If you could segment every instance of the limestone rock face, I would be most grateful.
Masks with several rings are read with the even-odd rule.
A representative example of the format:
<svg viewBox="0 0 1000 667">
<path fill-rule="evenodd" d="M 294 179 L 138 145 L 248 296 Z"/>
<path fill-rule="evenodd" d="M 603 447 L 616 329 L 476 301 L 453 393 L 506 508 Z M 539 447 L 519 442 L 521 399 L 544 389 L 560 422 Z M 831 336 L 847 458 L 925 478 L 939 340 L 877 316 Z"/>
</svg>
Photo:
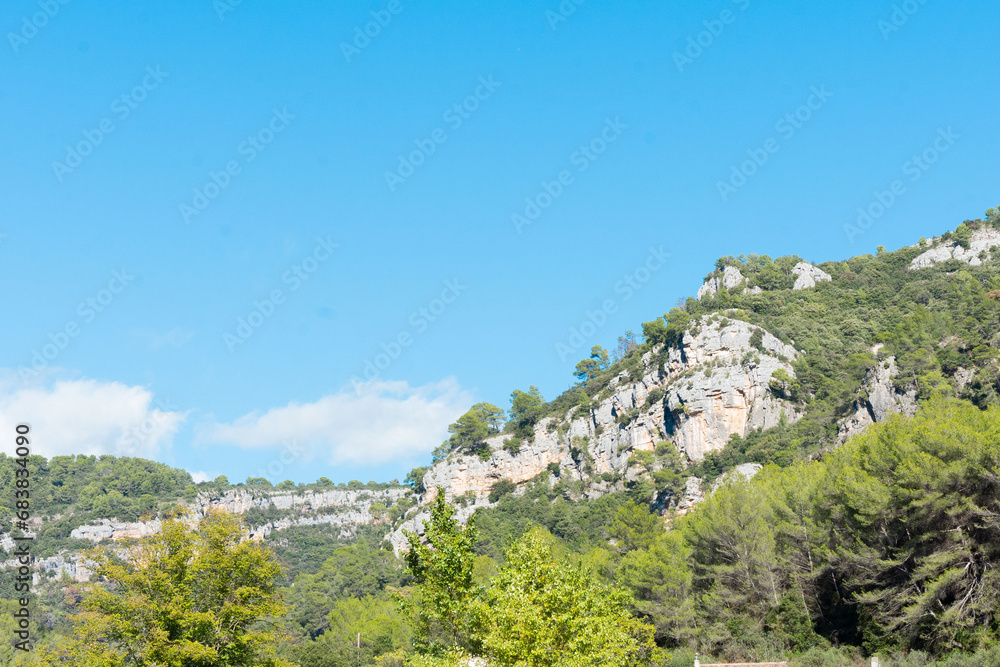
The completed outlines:
<svg viewBox="0 0 1000 667">
<path fill-rule="evenodd" d="M 719 323 L 709 325 L 706 319 L 697 334 L 688 333 L 684 338 L 682 350 L 671 350 L 670 365 L 677 379 L 669 383 L 667 432 L 678 449 L 693 461 L 700 461 L 706 453 L 722 449 L 732 434 L 746 435 L 750 428 L 768 428 L 778 424 L 783 411 L 790 424 L 800 416 L 790 404 L 773 396 L 769 389 L 769 382 L 774 372 L 780 368 L 793 377 L 794 372 L 789 362 L 797 357 L 797 351 L 764 331 L 760 350 L 750 346 L 750 339 L 758 328 L 741 321 L 730 321 L 724 326 Z"/>
<path fill-rule="evenodd" d="M 745 281 L 745 277 L 736 267 L 730 266 L 726 266 L 723 271 L 723 275 L 721 279 L 717 277 L 713 277 L 707 280 L 699 289 L 696 296 L 700 300 L 705 296 L 713 296 L 718 293 L 720 286 L 728 289 L 732 289 L 738 286 Z"/>
<path fill-rule="evenodd" d="M 800 290 L 815 287 L 817 282 L 832 280 L 831 276 L 817 267 L 806 262 L 800 262 L 791 270 L 797 277 L 792 290 Z"/>
<path fill-rule="evenodd" d="M 299 493 L 291 492 L 256 493 L 241 489 L 230 489 L 221 496 L 201 494 L 187 508 L 190 512 L 190 522 L 195 523 L 215 510 L 233 514 L 243 514 L 252 509 L 267 509 L 272 506 L 280 510 L 299 510 L 308 516 L 288 517 L 257 527 L 252 527 L 250 537 L 255 540 L 265 537 L 273 530 L 281 530 L 293 525 L 312 525 L 324 523 L 333 525 L 350 526 L 370 523 L 374 518 L 370 510 L 372 504 L 381 503 L 388 507 L 404 496 L 408 489 L 399 487 L 374 491 L 347 489 L 332 489 L 328 491 Z M 104 519 L 95 524 L 79 526 L 71 531 L 71 538 L 90 540 L 96 542 L 107 539 L 115 541 L 131 538 L 135 539 L 158 533 L 161 527 L 160 520 L 129 522 Z M 336 511 L 317 514 L 315 510 L 333 507 Z"/>
<path fill-rule="evenodd" d="M 855 401 L 853 414 L 841 421 L 838 432 L 838 443 L 846 442 L 850 437 L 858 434 L 872 424 L 884 421 L 892 414 L 902 414 L 913 417 L 917 409 L 916 398 L 916 391 L 911 389 L 905 392 L 899 392 L 891 381 L 898 373 L 894 357 L 890 357 L 867 372 L 863 387 L 868 398 Z"/>
<path fill-rule="evenodd" d="M 797 350 L 760 329 L 758 348 L 750 344 L 759 328 L 742 321 L 706 316 L 696 323 L 684 337 L 681 345 L 669 350 L 655 349 L 644 354 L 639 371 L 617 375 L 591 406 L 573 408 L 564 416 L 548 417 L 537 423 L 533 442 L 524 442 L 517 454 L 502 448 L 509 435 L 499 435 L 486 440 L 493 452 L 487 460 L 455 453 L 431 468 L 422 479 L 426 494 L 419 501 L 425 507 L 441 487 L 449 500 L 463 499 L 460 516 L 470 514 L 477 507 L 489 505 L 488 495 L 493 485 L 503 478 L 519 484 L 547 473 L 547 467 L 556 462 L 561 477 L 584 481 L 582 496 L 592 498 L 622 487 L 623 482 L 636 479 L 642 470 L 628 466 L 633 452 L 654 450 L 657 443 L 668 439 L 691 461 L 701 460 L 707 452 L 723 448 L 733 434 L 745 436 L 750 428 L 777 426 L 783 414 L 790 423 L 801 417 L 793 405 L 769 392 L 769 380 L 778 368 L 795 377 L 790 362 L 798 356 Z M 693 505 L 701 494 L 690 480 L 685 498 L 675 499 L 678 506 Z M 403 529 L 419 532 L 427 513 L 421 512 L 404 523 Z M 405 547 L 406 539 L 399 530 L 388 538 L 396 549 Z"/>
<path fill-rule="evenodd" d="M 955 259 L 973 266 L 979 266 L 982 262 L 979 255 L 984 252 L 987 261 L 993 258 L 992 248 L 1000 245 L 1000 231 L 992 228 L 974 230 L 971 235 L 970 246 L 967 250 L 956 242 L 935 246 L 913 259 L 909 267 L 910 271 L 929 267 L 937 263 Z"/>
</svg>

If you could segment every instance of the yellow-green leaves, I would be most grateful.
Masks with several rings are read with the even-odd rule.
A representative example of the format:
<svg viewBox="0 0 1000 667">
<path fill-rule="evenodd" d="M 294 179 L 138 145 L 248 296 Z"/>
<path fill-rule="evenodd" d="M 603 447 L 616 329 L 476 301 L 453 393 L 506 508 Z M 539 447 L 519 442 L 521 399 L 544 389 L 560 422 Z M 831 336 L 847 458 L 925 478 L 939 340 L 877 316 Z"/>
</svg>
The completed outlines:
<svg viewBox="0 0 1000 667">
<path fill-rule="evenodd" d="M 272 627 L 258 622 L 283 615 L 285 608 L 275 595 L 274 580 L 281 570 L 268 551 L 253 542 L 243 541 L 243 530 L 237 518 L 220 514 L 205 518 L 193 531 L 180 521 L 165 521 L 160 533 L 144 540 L 131 550 L 126 560 L 120 560 L 105 551 L 93 555 L 98 580 L 82 603 L 85 611 L 74 618 L 74 640 L 49 652 L 47 658 L 54 664 L 88 667 L 117 667 L 124 664 L 145 667 L 227 666 L 279 667 L 288 664 L 273 657 L 272 650 L 278 635 Z"/>
</svg>

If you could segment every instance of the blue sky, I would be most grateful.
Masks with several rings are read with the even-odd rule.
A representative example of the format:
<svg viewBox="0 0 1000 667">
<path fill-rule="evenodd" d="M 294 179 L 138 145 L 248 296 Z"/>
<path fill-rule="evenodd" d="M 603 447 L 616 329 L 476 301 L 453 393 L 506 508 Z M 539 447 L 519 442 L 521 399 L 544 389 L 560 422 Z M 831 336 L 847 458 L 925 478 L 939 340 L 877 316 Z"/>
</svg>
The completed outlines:
<svg viewBox="0 0 1000 667">
<path fill-rule="evenodd" d="M 508 2 L 503 4 L 394 2 L 137 1 L 121 6 L 57 0 L 9 0 L 0 10 L 0 270 L 7 288 L 0 295 L 0 427 L 31 421 L 38 453 L 106 453 L 148 456 L 208 476 L 388 481 L 427 461 L 450 421 L 479 399 L 507 407 L 511 390 L 535 384 L 551 399 L 572 384 L 572 367 L 594 343 L 613 347 L 619 334 L 661 314 L 696 290 L 718 256 L 743 253 L 796 254 L 815 263 L 905 245 L 942 232 L 1000 202 L 997 172 L 1000 8 L 989 0 L 825 3 L 719 0 L 701 3 Z M 906 187 L 865 229 L 848 227 L 897 180 Z M 563 347 L 588 318 L 603 323 L 568 355 Z"/>
</svg>

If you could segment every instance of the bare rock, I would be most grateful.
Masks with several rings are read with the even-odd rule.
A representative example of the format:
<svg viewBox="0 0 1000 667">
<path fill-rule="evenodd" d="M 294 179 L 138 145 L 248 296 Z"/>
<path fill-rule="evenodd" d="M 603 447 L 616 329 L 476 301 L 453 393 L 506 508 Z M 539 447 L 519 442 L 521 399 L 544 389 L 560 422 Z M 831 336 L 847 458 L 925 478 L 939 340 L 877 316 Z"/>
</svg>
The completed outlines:
<svg viewBox="0 0 1000 667">
<path fill-rule="evenodd" d="M 722 287 L 731 290 L 737 287 L 745 281 L 745 278 L 738 268 L 731 266 L 726 266 L 723 270 L 723 274 L 721 278 L 713 276 L 706 281 L 699 289 L 696 296 L 700 300 L 707 296 L 715 296 Z"/>
<path fill-rule="evenodd" d="M 889 357 L 883 362 L 869 370 L 864 381 L 863 388 L 867 397 L 855 401 L 853 414 L 840 421 L 837 442 L 842 443 L 860 433 L 870 425 L 885 421 L 891 414 L 901 414 L 912 417 L 916 412 L 917 406 L 916 391 L 912 389 L 902 392 L 898 391 L 893 383 L 893 378 L 899 373 L 893 357 Z"/>
<path fill-rule="evenodd" d="M 799 262 L 791 271 L 797 276 L 792 290 L 800 290 L 815 287 L 817 282 L 832 280 L 831 276 L 817 267 L 806 262 Z"/>
<path fill-rule="evenodd" d="M 979 256 L 984 252 L 987 262 L 993 258 L 992 248 L 1000 245 L 1000 230 L 989 228 L 980 228 L 971 233 L 970 246 L 967 250 L 956 242 L 948 243 L 941 243 L 939 238 L 932 240 L 933 247 L 918 256 L 912 260 L 909 269 L 916 270 L 929 267 L 935 264 L 953 259 L 966 263 L 972 266 L 978 266 L 983 263 Z"/>
</svg>

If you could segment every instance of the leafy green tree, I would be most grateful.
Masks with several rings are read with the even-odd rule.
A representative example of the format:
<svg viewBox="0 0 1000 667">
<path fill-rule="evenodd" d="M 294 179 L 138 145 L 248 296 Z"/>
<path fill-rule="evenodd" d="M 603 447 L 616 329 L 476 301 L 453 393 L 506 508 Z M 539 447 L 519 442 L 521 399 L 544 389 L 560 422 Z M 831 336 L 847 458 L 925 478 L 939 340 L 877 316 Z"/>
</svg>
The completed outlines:
<svg viewBox="0 0 1000 667">
<path fill-rule="evenodd" d="M 663 519 L 657 515 L 650 512 L 646 506 L 638 505 L 632 501 L 628 501 L 624 506 L 619 507 L 609 529 L 609 533 L 617 540 L 619 549 L 623 554 L 638 549 L 648 549 L 659 538 L 665 533 Z"/>
<path fill-rule="evenodd" d="M 490 502 L 496 502 L 504 496 L 514 492 L 517 488 L 517 485 L 509 479 L 505 478 L 498 481 L 492 485 L 488 498 Z"/>
<path fill-rule="evenodd" d="M 516 390 L 511 394 L 510 422 L 513 426 L 514 433 L 523 439 L 530 440 L 534 439 L 534 426 L 544 413 L 545 403 L 537 387 L 531 386 L 528 392 Z"/>
<path fill-rule="evenodd" d="M 595 345 L 592 349 L 589 357 L 579 362 L 576 366 L 574 375 L 580 380 L 581 384 L 585 384 L 596 377 L 600 373 L 608 368 L 609 364 L 609 357 L 608 352 L 599 345 Z"/>
<path fill-rule="evenodd" d="M 315 574 L 300 574 L 290 588 L 284 589 L 284 595 L 291 608 L 287 617 L 293 630 L 311 637 L 315 637 L 328 630 L 328 613 L 332 602 L 351 598 L 376 597 L 382 595 L 388 588 L 399 586 L 403 581 L 400 561 L 391 550 L 373 548 L 366 539 L 362 538 L 355 543 L 335 549 Z"/>
<path fill-rule="evenodd" d="M 408 650 L 410 646 L 410 629 L 397 604 L 391 600 L 373 596 L 366 596 L 361 598 L 351 597 L 337 600 L 328 614 L 329 630 L 325 634 L 325 638 L 335 644 L 355 645 L 358 636 L 363 647 L 371 650 L 372 654 L 376 656 L 398 650 Z"/>
<path fill-rule="evenodd" d="M 993 566 L 1000 558 L 1000 522 L 996 518 L 996 497 L 1000 490 L 1000 408 L 993 407 L 984 412 L 959 401 L 936 399 L 925 405 L 913 419 L 897 418 L 873 427 L 832 455 L 822 503 L 831 523 L 838 526 L 836 567 L 861 610 L 862 627 L 869 650 L 895 646 L 927 649 L 936 653 L 956 647 L 972 649 L 988 638 L 985 629 L 997 622 L 996 611 L 1000 602 L 1000 577 Z"/>
<path fill-rule="evenodd" d="M 963 248 L 968 249 L 971 244 L 972 229 L 965 223 L 961 223 L 952 234 L 952 238 Z"/>
<path fill-rule="evenodd" d="M 506 563 L 491 583 L 485 601 L 479 605 L 483 626 L 483 649 L 492 664 L 502 667 L 616 667 L 636 664 L 648 657 L 653 648 L 652 628 L 631 616 L 627 610 L 627 595 L 598 583 L 585 571 L 572 566 L 566 559 L 556 557 L 554 538 L 542 529 L 536 528 L 531 530 L 508 551 Z"/>
<path fill-rule="evenodd" d="M 716 649 L 732 643 L 736 636 L 745 631 L 760 632 L 764 630 L 764 620 L 779 603 L 784 591 L 777 558 L 772 509 L 762 489 L 738 474 L 730 474 L 722 485 L 702 507 L 684 518 L 682 529 L 691 547 L 695 590 L 700 592 L 711 629 L 705 637 Z"/>
<path fill-rule="evenodd" d="M 410 619 L 414 634 L 413 644 L 419 653 L 440 656 L 456 650 L 475 652 L 480 648 L 472 613 L 472 601 L 477 592 L 473 577 L 476 556 L 473 548 L 477 535 L 473 517 L 463 529 L 455 517 L 456 509 L 446 501 L 444 490 L 438 487 L 436 496 L 430 507 L 431 518 L 425 525 L 425 542 L 415 533 L 404 531 L 409 547 L 404 558 L 409 572 L 418 583 L 411 595 L 403 600 L 403 606 Z"/>
<path fill-rule="evenodd" d="M 629 551 L 621 561 L 616 574 L 617 582 L 632 592 L 634 599 L 631 604 L 638 613 L 647 618 L 655 626 L 657 642 L 672 647 L 683 646 L 693 638 L 696 624 L 695 609 L 695 598 L 692 594 L 693 574 L 689 562 L 691 555 L 691 548 L 678 531 L 661 532 L 648 547 Z"/>
<path fill-rule="evenodd" d="M 478 403 L 462 416 L 453 424 L 449 425 L 448 430 L 452 435 L 439 449 L 447 452 L 456 450 L 488 457 L 491 449 L 484 443 L 485 439 L 500 432 L 502 421 L 503 411 L 496 406 L 488 403 Z M 435 450 L 435 458 L 445 458 Z"/>
<path fill-rule="evenodd" d="M 411 470 L 404 479 L 404 483 L 410 486 L 416 494 L 423 494 L 426 490 L 423 483 L 423 479 L 429 468 L 427 467 L 418 467 Z"/>
<path fill-rule="evenodd" d="M 268 620 L 281 616 L 286 610 L 276 594 L 274 582 L 281 569 L 267 550 L 243 539 L 243 529 L 236 517 L 219 513 L 203 519 L 194 531 L 178 520 L 164 522 L 160 533 L 144 540 L 124 562 L 105 551 L 92 554 L 96 574 L 103 583 L 92 586 L 83 602 L 84 612 L 74 617 L 74 635 L 71 641 L 47 652 L 45 657 L 50 663 L 86 667 L 113 667 L 167 665 L 197 665 L 201 667 L 291 667 L 289 663 L 274 657 L 274 647 L 280 636 Z"/>
</svg>

